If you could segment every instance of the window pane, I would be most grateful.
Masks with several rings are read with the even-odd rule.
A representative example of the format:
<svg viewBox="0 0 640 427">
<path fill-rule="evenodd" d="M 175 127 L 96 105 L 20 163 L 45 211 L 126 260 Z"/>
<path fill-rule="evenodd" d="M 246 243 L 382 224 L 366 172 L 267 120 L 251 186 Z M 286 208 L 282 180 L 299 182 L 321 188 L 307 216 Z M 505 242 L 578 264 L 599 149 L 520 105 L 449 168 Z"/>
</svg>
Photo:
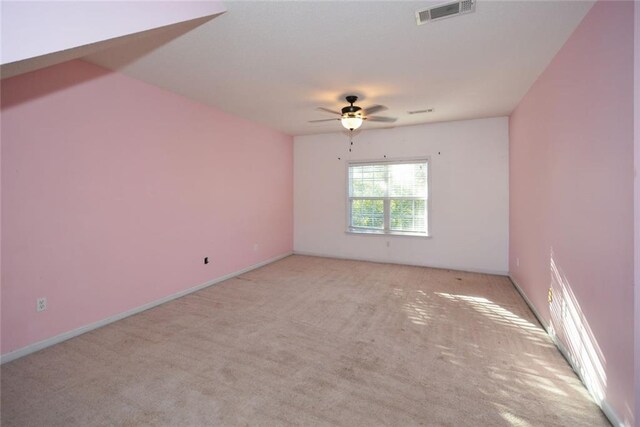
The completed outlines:
<svg viewBox="0 0 640 427">
<path fill-rule="evenodd" d="M 392 199 L 390 202 L 390 229 L 394 231 L 421 232 L 426 232 L 426 200 L 396 200 Z"/>
<path fill-rule="evenodd" d="M 351 197 L 384 197 L 386 194 L 386 166 L 382 164 L 377 165 L 349 166 L 349 193 Z"/>
<path fill-rule="evenodd" d="M 426 161 L 411 161 L 406 163 L 350 164 L 348 171 L 348 181 L 349 204 L 351 211 L 351 220 L 350 227 L 378 230 L 388 232 L 407 232 L 426 233 L 428 220 L 426 211 L 428 187 L 428 165 Z"/>
<path fill-rule="evenodd" d="M 426 197 L 427 193 L 427 163 L 409 163 L 407 164 L 396 164 L 388 165 L 389 183 L 389 197 Z"/>
<path fill-rule="evenodd" d="M 382 200 L 359 200 L 351 200 L 351 227 L 358 227 L 378 229 L 384 229 L 384 204 Z"/>
</svg>

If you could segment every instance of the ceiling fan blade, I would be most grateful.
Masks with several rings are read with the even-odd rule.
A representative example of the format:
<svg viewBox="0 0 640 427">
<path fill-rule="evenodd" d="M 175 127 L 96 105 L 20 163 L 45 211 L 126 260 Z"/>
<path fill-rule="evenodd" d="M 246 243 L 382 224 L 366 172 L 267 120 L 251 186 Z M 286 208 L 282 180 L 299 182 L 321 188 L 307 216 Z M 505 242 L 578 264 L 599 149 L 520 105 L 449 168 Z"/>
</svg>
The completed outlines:
<svg viewBox="0 0 640 427">
<path fill-rule="evenodd" d="M 341 120 L 337 118 L 333 118 L 332 119 L 328 119 L 312 120 L 307 122 L 312 123 L 325 122 L 330 121 Z"/>
<path fill-rule="evenodd" d="M 322 107 L 318 107 L 315 109 L 326 112 L 333 114 L 342 115 L 341 113 L 333 110 L 331 110 L 327 108 Z"/>
<path fill-rule="evenodd" d="M 376 116 L 370 116 L 366 118 L 368 121 L 377 122 L 383 122 L 392 123 L 397 121 L 397 118 L 390 117 Z"/>
<path fill-rule="evenodd" d="M 363 112 L 365 116 L 367 115 L 374 114 L 378 112 L 387 110 L 388 109 L 386 106 L 380 105 L 375 105 L 364 109 L 364 111 Z"/>
</svg>

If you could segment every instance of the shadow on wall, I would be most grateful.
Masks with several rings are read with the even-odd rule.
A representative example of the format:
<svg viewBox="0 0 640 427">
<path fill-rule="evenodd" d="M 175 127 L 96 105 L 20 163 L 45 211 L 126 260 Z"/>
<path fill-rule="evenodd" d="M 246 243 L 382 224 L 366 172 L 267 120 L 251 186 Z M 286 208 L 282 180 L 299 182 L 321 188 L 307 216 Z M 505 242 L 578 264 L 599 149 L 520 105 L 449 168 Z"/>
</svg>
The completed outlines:
<svg viewBox="0 0 640 427">
<path fill-rule="evenodd" d="M 550 325 L 550 334 L 556 337 L 564 349 L 569 361 L 582 380 L 597 403 L 602 404 L 606 395 L 607 378 L 605 370 L 606 360 L 594 336 L 566 277 L 557 263 L 552 247 L 550 257 L 550 265 L 552 297 L 550 303 L 551 320 Z"/>
<path fill-rule="evenodd" d="M 52 68 L 53 73 L 49 79 L 41 79 L 39 74 L 28 73 L 2 80 L 2 91 L 0 99 L 0 106 L 3 111 L 30 101 L 45 97 L 73 86 L 83 84 L 95 79 L 111 74 L 112 71 L 105 69 L 101 69 L 85 64 L 86 68 L 85 72 L 80 72 L 63 68 Z M 17 84 L 11 85 L 6 83 L 15 79 L 28 81 L 28 84 Z"/>
</svg>

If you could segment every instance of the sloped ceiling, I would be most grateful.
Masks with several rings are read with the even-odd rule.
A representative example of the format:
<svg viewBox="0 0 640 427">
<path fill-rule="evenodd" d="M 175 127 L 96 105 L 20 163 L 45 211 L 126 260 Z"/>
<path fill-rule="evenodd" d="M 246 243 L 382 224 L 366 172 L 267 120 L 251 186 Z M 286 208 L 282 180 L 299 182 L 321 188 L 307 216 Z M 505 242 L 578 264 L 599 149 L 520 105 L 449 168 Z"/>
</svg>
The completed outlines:
<svg viewBox="0 0 640 427">
<path fill-rule="evenodd" d="M 0 45 L 0 73 L 6 78 L 87 55 L 94 52 L 127 43 L 147 35 L 165 37 L 167 29 L 175 36 L 190 30 L 224 12 L 224 6 L 220 0 L 185 0 L 178 2 L 130 1 L 124 2 L 82 0 L 48 1 L 25 1 L 3 0 L 0 9 L 1 32 Z"/>
</svg>

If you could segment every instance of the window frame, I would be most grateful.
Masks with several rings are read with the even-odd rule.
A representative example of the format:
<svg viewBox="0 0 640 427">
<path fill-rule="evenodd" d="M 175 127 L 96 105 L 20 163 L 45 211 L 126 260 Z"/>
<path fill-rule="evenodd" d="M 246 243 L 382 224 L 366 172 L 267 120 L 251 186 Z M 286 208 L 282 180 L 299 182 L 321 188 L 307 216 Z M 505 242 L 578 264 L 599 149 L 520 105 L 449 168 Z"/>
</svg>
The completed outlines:
<svg viewBox="0 0 640 427">
<path fill-rule="evenodd" d="M 381 236 L 403 236 L 428 238 L 432 237 L 431 231 L 432 227 L 431 214 L 431 168 L 432 170 L 431 156 L 423 156 L 419 157 L 399 158 L 365 160 L 352 160 L 345 162 L 346 198 L 345 208 L 346 214 L 346 234 Z M 427 163 L 427 192 L 425 199 L 418 197 L 407 196 L 405 197 L 350 197 L 350 177 L 349 170 L 351 166 L 407 164 L 410 163 Z M 409 200 L 425 200 L 426 208 L 426 232 L 412 232 L 392 230 L 390 228 L 390 204 L 392 199 Z M 357 199 L 374 200 L 383 200 L 384 205 L 383 210 L 384 218 L 382 230 L 356 227 L 351 227 L 351 207 L 352 201 Z"/>
</svg>

